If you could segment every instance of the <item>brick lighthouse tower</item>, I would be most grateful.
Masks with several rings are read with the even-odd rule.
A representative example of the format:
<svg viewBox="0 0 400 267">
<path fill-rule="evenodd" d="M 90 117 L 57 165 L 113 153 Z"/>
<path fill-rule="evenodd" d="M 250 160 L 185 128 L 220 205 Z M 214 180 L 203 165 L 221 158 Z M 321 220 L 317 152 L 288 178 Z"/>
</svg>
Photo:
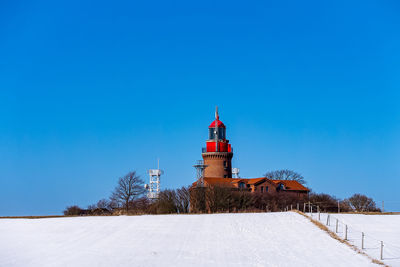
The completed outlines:
<svg viewBox="0 0 400 267">
<path fill-rule="evenodd" d="M 209 137 L 206 143 L 206 148 L 203 148 L 202 156 L 204 161 L 204 165 L 208 166 L 204 169 L 204 177 L 232 178 L 232 167 L 231 162 L 233 155 L 231 146 L 226 138 L 226 126 L 219 120 L 218 109 L 216 106 L 215 119 L 209 127 Z"/>
</svg>

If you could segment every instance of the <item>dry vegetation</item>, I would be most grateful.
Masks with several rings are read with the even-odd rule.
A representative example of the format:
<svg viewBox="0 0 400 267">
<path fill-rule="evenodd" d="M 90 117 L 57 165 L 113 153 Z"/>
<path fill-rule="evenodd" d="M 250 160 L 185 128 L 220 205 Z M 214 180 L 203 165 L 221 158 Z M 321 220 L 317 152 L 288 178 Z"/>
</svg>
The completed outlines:
<svg viewBox="0 0 400 267">
<path fill-rule="evenodd" d="M 333 238 L 344 244 L 345 244 L 351 248 L 358 253 L 363 255 L 369 258 L 373 263 L 385 266 L 389 266 L 377 259 L 375 259 L 371 257 L 367 254 L 355 246 L 351 244 L 347 241 L 338 236 L 337 234 L 332 231 L 331 231 L 323 224 L 318 221 L 313 219 L 302 212 L 297 210 L 292 210 L 295 212 L 307 218 L 308 219 L 319 228 L 327 233 Z"/>
</svg>

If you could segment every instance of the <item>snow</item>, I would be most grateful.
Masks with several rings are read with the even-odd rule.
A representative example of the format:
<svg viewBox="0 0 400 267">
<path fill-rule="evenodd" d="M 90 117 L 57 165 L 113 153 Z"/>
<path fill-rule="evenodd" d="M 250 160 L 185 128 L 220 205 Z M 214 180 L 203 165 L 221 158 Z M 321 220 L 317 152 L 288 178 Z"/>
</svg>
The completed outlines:
<svg viewBox="0 0 400 267">
<path fill-rule="evenodd" d="M 362 231 L 364 234 L 364 247 L 363 251 L 372 257 L 380 260 L 380 241 L 383 241 L 383 262 L 391 266 L 396 266 L 400 267 L 400 215 L 374 215 L 352 214 L 330 214 L 330 225 L 328 226 L 332 231 L 336 232 L 336 219 L 338 219 L 338 235 L 344 239 L 345 233 L 345 225 L 348 225 L 348 238 L 350 243 L 361 249 L 362 247 Z M 327 219 L 327 214 L 320 213 L 320 221 L 326 225 Z M 313 218 L 318 220 L 318 214 L 314 213 Z"/>
<path fill-rule="evenodd" d="M 311 223 L 307 218 L 292 212 L 278 213 L 214 214 L 210 215 L 157 215 L 135 216 L 83 217 L 33 219 L 0 219 L 0 266 L 203 266 L 375 266 L 366 256 L 357 253 L 347 246 L 334 239 Z"/>
</svg>

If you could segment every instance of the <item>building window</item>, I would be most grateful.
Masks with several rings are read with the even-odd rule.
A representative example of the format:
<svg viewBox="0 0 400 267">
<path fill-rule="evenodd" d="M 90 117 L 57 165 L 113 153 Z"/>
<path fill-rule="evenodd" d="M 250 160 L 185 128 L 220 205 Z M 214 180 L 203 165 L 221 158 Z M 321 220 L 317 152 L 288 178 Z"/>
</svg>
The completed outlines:
<svg viewBox="0 0 400 267">
<path fill-rule="evenodd" d="M 245 188 L 245 184 L 242 182 L 239 183 L 239 188 L 241 189 Z"/>
<path fill-rule="evenodd" d="M 260 191 L 261 189 L 261 193 L 265 192 L 264 191 L 264 187 L 262 185 Z"/>
<path fill-rule="evenodd" d="M 269 188 L 268 187 L 267 185 L 265 188 L 265 192 L 267 193 Z"/>
<path fill-rule="evenodd" d="M 224 178 L 227 178 L 227 175 L 224 175 Z"/>
</svg>

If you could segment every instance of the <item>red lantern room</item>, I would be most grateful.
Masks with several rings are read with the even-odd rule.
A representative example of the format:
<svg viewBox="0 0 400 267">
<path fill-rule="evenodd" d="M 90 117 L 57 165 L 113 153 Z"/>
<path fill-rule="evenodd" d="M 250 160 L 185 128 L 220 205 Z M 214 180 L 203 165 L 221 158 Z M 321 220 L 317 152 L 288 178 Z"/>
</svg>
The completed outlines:
<svg viewBox="0 0 400 267">
<path fill-rule="evenodd" d="M 217 107 L 216 109 L 215 116 L 215 120 L 210 124 L 209 129 L 209 137 L 206 144 L 206 148 L 204 152 L 232 152 L 231 145 L 229 144 L 229 140 L 226 139 L 226 126 L 219 120 L 218 109 Z"/>
<path fill-rule="evenodd" d="M 216 108 L 215 116 L 215 120 L 210 124 L 209 129 L 209 136 L 206 142 L 206 148 L 203 148 L 202 155 L 205 165 L 207 165 L 204 174 L 205 177 L 217 177 L 230 178 L 232 177 L 231 164 L 231 160 L 233 155 L 231 146 L 226 138 L 226 128 L 224 124 L 219 120 L 218 108 Z"/>
</svg>

